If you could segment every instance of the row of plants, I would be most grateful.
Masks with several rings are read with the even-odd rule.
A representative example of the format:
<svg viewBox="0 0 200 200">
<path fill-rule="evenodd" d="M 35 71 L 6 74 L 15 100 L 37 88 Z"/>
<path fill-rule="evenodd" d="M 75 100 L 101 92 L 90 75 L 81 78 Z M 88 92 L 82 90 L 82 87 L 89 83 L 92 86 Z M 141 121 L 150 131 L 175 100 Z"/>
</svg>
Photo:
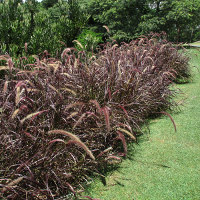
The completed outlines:
<svg viewBox="0 0 200 200">
<path fill-rule="evenodd" d="M 120 162 L 128 153 L 127 143 L 132 142 L 137 142 L 137 138 L 141 133 L 141 127 L 149 117 L 165 114 L 169 116 L 175 125 L 174 121 L 166 111 L 174 107 L 173 97 L 177 93 L 169 86 L 175 81 L 179 81 L 190 77 L 188 66 L 188 58 L 175 47 L 164 39 L 165 35 L 154 34 L 150 36 L 141 38 L 129 43 L 121 43 L 119 46 L 116 42 L 103 44 L 97 53 L 90 56 L 84 51 L 78 51 L 74 48 L 66 48 L 59 58 L 51 58 L 46 52 L 41 56 L 33 56 L 34 62 L 29 64 L 26 57 L 21 58 L 15 63 L 9 55 L 1 55 L 0 59 L 4 66 L 0 66 L 1 75 L 0 86 L 0 187 L 2 199 L 59 199 L 63 196 L 67 199 L 78 198 L 79 194 L 84 188 L 84 184 L 94 175 L 102 176 L 102 170 L 113 164 Z"/>
</svg>

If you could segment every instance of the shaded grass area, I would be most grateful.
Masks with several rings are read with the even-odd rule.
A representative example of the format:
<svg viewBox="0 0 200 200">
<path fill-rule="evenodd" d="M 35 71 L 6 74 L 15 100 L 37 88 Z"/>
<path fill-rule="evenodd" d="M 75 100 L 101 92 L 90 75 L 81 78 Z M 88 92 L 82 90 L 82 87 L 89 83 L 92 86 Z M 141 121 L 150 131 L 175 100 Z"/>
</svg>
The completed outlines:
<svg viewBox="0 0 200 200">
<path fill-rule="evenodd" d="M 192 68 L 193 74 L 193 79 L 191 83 L 174 86 L 180 88 L 183 92 L 183 94 L 178 96 L 177 101 L 180 105 L 181 111 L 172 115 L 177 125 L 177 132 L 174 132 L 174 129 L 170 119 L 164 116 L 158 119 L 155 119 L 150 122 L 150 134 L 146 134 L 139 138 L 139 145 L 135 145 L 131 146 L 133 154 L 129 159 L 123 161 L 119 170 L 114 172 L 106 177 L 106 186 L 104 186 L 102 182 L 96 181 L 85 195 L 88 195 L 94 198 L 99 198 L 103 200 L 127 200 L 132 199 L 136 200 L 153 199 L 174 199 L 178 200 L 180 199 L 195 200 L 200 199 L 200 147 L 200 79 L 200 52 L 196 49 L 191 49 L 187 51 L 191 57 L 191 65 L 199 66 L 196 68 Z"/>
</svg>

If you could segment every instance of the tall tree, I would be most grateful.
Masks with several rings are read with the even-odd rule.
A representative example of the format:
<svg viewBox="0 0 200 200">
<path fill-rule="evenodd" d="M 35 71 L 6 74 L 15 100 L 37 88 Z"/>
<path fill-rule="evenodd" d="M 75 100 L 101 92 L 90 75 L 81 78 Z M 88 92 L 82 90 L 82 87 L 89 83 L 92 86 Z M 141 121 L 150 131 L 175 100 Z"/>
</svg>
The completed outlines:
<svg viewBox="0 0 200 200">
<path fill-rule="evenodd" d="M 157 0 L 155 1 L 149 0 L 148 4 L 149 10 L 147 14 L 143 16 L 141 21 L 138 27 L 139 33 L 144 34 L 151 32 L 149 31 L 158 32 L 163 31 L 167 32 L 169 39 L 173 41 L 181 42 L 192 41 L 195 35 L 199 32 L 200 20 L 200 1 L 198 0 Z"/>
<path fill-rule="evenodd" d="M 58 4 L 58 0 L 43 0 L 42 2 L 43 6 L 47 9 L 54 6 L 57 2 Z"/>
<path fill-rule="evenodd" d="M 62 39 L 62 41 L 66 43 L 68 47 L 73 45 L 73 43 L 72 41 L 76 39 L 78 35 L 85 26 L 87 24 L 88 16 L 85 12 L 83 12 L 81 8 L 78 0 L 69 0 L 66 2 L 58 3 L 57 5 L 57 9 L 59 9 L 60 14 L 61 14 L 58 20 L 59 22 L 57 27 L 59 32 L 60 32 Z"/>
<path fill-rule="evenodd" d="M 22 2 L 22 0 L 5 0 L 0 5 L 0 43 L 2 47 L 2 44 L 5 48 L 3 49 L 8 53 L 10 53 L 12 48 L 12 50 L 12 51 L 20 53 L 20 47 L 24 42 L 24 38 L 26 38 L 27 34 L 26 35 L 29 25 L 29 19 L 27 15 L 26 16 L 25 8 Z"/>
<path fill-rule="evenodd" d="M 107 25 L 110 29 L 110 35 L 111 35 L 113 39 L 115 39 L 119 41 L 127 41 L 133 39 L 134 35 L 136 32 L 138 24 L 140 21 L 141 16 L 145 14 L 147 10 L 146 1 L 147 0 L 120 0 L 122 1 L 116 0 L 118 1 L 112 0 L 89 0 L 88 3 L 87 9 L 90 14 L 91 14 L 90 23 L 89 25 L 95 27 L 98 32 L 102 32 L 103 31 L 102 27 L 103 25 Z"/>
</svg>

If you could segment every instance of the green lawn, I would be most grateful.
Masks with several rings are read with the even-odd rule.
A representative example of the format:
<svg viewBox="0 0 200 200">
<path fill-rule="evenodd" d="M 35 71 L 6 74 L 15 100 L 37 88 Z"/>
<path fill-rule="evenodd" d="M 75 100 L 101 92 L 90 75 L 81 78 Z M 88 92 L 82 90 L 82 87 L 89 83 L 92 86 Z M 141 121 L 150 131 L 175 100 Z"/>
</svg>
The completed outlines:
<svg viewBox="0 0 200 200">
<path fill-rule="evenodd" d="M 190 44 L 196 45 L 200 45 L 200 41 L 198 41 L 196 42 Z"/>
<path fill-rule="evenodd" d="M 164 116 L 162 118 L 153 120 L 150 123 L 150 133 L 139 138 L 139 145 L 132 145 L 133 156 L 129 159 L 124 160 L 121 165 L 120 169 L 107 176 L 106 181 L 107 183 L 105 187 L 99 180 L 93 182 L 86 195 L 103 200 L 165 200 L 200 200 L 200 71 L 193 67 L 193 79 L 191 83 L 174 86 L 182 89 L 184 93 L 177 98 L 177 102 L 181 105 L 181 112 L 172 115 L 177 125 L 177 132 L 175 132 L 172 124 L 169 118 Z M 188 50 L 192 59 L 191 61 L 191 65 L 196 65 L 200 70 L 200 52 L 197 50 Z"/>
<path fill-rule="evenodd" d="M 186 47 L 189 46 L 196 47 L 200 47 L 200 41 L 197 41 L 197 42 L 186 44 L 182 45 Z"/>
</svg>

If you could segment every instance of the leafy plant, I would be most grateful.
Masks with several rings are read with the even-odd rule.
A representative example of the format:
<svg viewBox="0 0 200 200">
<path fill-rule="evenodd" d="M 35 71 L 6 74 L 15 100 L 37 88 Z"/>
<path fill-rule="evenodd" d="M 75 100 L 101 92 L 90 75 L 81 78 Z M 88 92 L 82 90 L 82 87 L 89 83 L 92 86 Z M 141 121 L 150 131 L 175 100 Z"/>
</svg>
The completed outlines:
<svg viewBox="0 0 200 200">
<path fill-rule="evenodd" d="M 43 7 L 42 8 L 42 4 L 34 0 L 18 1 L 9 0 L 7 1 L 0 2 L 0 34 L 1 36 L 0 41 L 1 53 L 6 55 L 6 53 L 15 58 L 20 57 L 37 54 L 35 55 L 41 54 L 46 50 L 51 55 L 55 57 L 60 54 L 66 46 L 73 46 L 73 40 L 75 40 L 87 22 L 88 16 L 81 9 L 77 0 L 63 1 L 62 0 L 57 2 L 55 1 L 51 2 L 47 1 L 43 2 L 43 4 L 47 4 L 48 9 Z M 24 44 L 28 44 L 28 47 L 27 51 L 24 51 Z M 52 6 L 48 6 L 49 2 Z"/>
<path fill-rule="evenodd" d="M 95 33 L 94 31 L 86 29 L 85 28 L 79 36 L 78 35 L 77 41 L 78 41 L 76 45 L 75 46 L 79 51 L 84 50 L 82 51 L 92 52 L 96 50 L 98 45 L 98 44 L 103 43 L 102 36 L 102 34 L 100 33 Z"/>
</svg>

